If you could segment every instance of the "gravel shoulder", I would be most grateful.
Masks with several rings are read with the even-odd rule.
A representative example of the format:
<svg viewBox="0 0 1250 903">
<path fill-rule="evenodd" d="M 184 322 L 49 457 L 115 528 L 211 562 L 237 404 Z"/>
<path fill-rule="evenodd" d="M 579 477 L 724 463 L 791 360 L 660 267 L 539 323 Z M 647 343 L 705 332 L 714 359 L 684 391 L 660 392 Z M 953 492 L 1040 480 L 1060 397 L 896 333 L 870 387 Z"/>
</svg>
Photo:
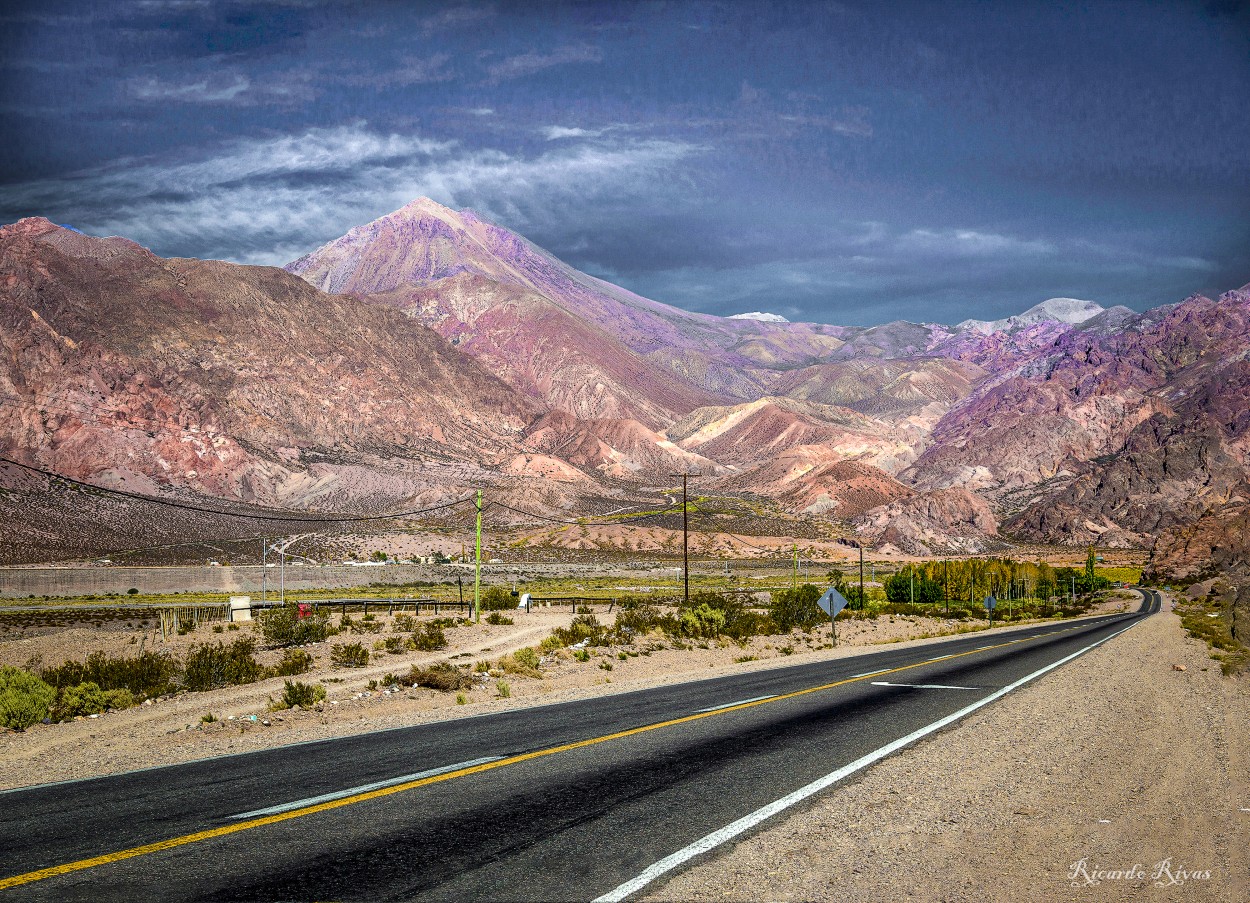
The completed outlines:
<svg viewBox="0 0 1250 903">
<path fill-rule="evenodd" d="M 1165 610 L 1109 642 L 863 773 L 859 779 L 835 788 L 734 846 L 724 849 L 649 892 L 650 901 L 759 900 L 1071 901 L 1250 901 L 1250 688 L 1245 679 L 1223 678 L 1204 645 L 1187 636 L 1165 602 Z"/>
</svg>

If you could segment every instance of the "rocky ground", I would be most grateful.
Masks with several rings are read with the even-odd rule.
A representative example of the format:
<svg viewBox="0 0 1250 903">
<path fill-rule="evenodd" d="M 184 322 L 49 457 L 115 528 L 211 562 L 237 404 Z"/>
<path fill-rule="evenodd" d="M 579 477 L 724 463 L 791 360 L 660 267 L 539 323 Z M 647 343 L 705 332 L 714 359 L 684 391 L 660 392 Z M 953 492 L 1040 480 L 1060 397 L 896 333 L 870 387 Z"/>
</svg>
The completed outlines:
<svg viewBox="0 0 1250 903">
<path fill-rule="evenodd" d="M 1205 645 L 1186 636 L 1176 615 L 1166 611 L 950 728 L 877 765 L 747 839 L 651 890 L 647 900 L 836 900 L 1228 901 L 1250 900 L 1250 692 L 1245 679 L 1222 678 Z"/>
<path fill-rule="evenodd" d="M 535 646 L 557 626 L 567 625 L 572 615 L 567 608 L 511 613 L 514 625 L 481 624 L 446 629 L 449 648 L 433 653 L 376 654 L 364 668 L 335 668 L 328 662 L 331 644 L 360 641 L 367 647 L 392 633 L 392 619 L 379 618 L 382 633 L 347 633 L 307 648 L 315 657 L 314 670 L 295 679 L 308 683 L 325 682 L 328 699 L 314 710 L 268 711 L 269 700 L 282 695 L 283 677 L 202 693 L 184 693 L 127 710 L 61 724 L 37 725 L 22 734 L 0 730 L 0 789 L 191 760 L 216 755 L 629 690 L 747 670 L 857 654 L 878 643 L 932 643 L 932 637 L 983 627 L 985 623 L 884 615 L 874 620 L 850 620 L 838 626 L 838 648 L 828 648 L 828 631 L 823 628 L 806 635 L 756 637 L 744 645 L 710 642 L 679 649 L 663 637 L 648 637 L 629 647 L 591 648 L 589 661 L 579 662 L 566 650 L 544 659 L 541 678 L 484 675 L 459 705 L 455 695 L 427 689 L 387 690 L 385 675 L 406 673 L 411 666 L 449 660 L 457 664 L 497 663 L 500 657 L 523 646 Z M 184 656 L 193 644 L 254 635 L 252 626 L 216 634 L 208 626 L 161 643 L 150 630 L 115 627 L 23 630 L 0 636 L 0 664 L 22 666 L 33 658 L 51 666 L 99 649 L 111 655 L 132 655 L 142 647 Z M 278 660 L 278 651 L 262 651 L 256 656 L 266 666 Z M 1102 610 L 1123 609 L 1124 599 L 1109 601 Z M 507 681 L 509 697 L 500 696 L 499 679 Z M 612 616 L 600 610 L 598 617 L 610 624 Z M 218 721 L 201 721 L 210 712 Z"/>
</svg>

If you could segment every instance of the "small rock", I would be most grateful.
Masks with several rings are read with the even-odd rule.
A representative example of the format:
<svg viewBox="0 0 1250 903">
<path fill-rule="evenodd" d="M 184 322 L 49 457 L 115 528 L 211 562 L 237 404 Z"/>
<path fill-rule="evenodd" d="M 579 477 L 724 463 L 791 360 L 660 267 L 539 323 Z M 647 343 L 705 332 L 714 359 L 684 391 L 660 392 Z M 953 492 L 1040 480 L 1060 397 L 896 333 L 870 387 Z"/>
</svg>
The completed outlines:
<svg viewBox="0 0 1250 903">
<path fill-rule="evenodd" d="M 1173 663 L 1172 668 L 1175 671 L 1183 672 L 1187 670 L 1186 665 L 1174 664 Z"/>
<path fill-rule="evenodd" d="M 270 721 L 266 719 L 260 723 L 264 726 L 270 726 L 271 722 Z"/>
</svg>

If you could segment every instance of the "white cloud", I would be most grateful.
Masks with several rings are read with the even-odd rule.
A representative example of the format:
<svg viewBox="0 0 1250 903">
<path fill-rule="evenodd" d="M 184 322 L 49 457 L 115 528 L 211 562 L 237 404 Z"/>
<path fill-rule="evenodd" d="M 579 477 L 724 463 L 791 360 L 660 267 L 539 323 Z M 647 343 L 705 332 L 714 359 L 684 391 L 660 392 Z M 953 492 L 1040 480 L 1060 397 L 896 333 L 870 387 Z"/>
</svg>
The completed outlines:
<svg viewBox="0 0 1250 903">
<path fill-rule="evenodd" d="M 24 215 L 44 215 L 96 235 L 116 234 L 131 238 L 161 254 L 184 254 L 266 264 L 282 264 L 354 227 L 400 207 L 422 195 L 455 207 L 470 207 L 521 230 L 566 221 L 572 211 L 646 195 L 671 175 L 677 163 L 702 149 L 682 142 L 655 140 L 563 145 L 536 156 L 522 157 L 491 149 L 476 150 L 412 135 L 379 132 L 361 123 L 291 135 L 231 142 L 211 156 L 175 163 L 149 159 L 128 159 L 65 179 L 23 183 L 0 190 L 0 210 L 12 220 Z"/>
<path fill-rule="evenodd" d="M 248 77 L 236 74 L 226 79 L 212 79 L 207 77 L 194 81 L 179 83 L 164 81 L 150 76 L 131 80 L 129 87 L 130 94 L 137 99 L 148 101 L 165 101 L 203 103 L 217 103 L 233 101 L 251 87 Z"/>
<path fill-rule="evenodd" d="M 568 138 L 595 137 L 599 137 L 604 133 L 600 130 L 589 130 L 576 127 L 549 126 L 541 130 L 547 140 L 556 140 Z"/>
<path fill-rule="evenodd" d="M 488 67 L 488 71 L 491 81 L 496 82 L 527 76 L 553 67 L 577 63 L 596 63 L 602 61 L 602 53 L 598 47 L 582 44 L 560 47 L 549 53 L 528 53 L 510 57 Z"/>
<path fill-rule="evenodd" d="M 901 250 L 947 257 L 1033 256 L 1054 254 L 1058 249 L 1052 242 L 1038 239 L 1021 239 L 1010 236 L 967 229 L 947 229 L 943 230 L 915 229 L 899 237 L 897 244 Z"/>
</svg>

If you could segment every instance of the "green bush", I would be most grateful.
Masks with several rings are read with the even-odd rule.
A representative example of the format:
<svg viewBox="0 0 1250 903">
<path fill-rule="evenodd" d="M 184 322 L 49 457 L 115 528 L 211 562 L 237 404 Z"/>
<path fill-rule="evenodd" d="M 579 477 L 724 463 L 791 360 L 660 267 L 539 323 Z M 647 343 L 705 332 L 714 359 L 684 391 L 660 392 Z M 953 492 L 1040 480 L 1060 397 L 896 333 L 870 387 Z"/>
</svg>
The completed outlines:
<svg viewBox="0 0 1250 903">
<path fill-rule="evenodd" d="M 774 592 L 770 609 L 770 616 L 780 633 L 786 633 L 795 628 L 808 630 L 824 622 L 828 617 L 817 603 L 823 592 L 816 586 L 809 583 L 796 588 Z"/>
<path fill-rule="evenodd" d="M 447 647 L 448 643 L 442 627 L 433 623 L 429 623 L 418 627 L 413 633 L 412 638 L 415 648 L 421 651 L 433 651 Z"/>
<path fill-rule="evenodd" d="M 498 586 L 491 586 L 483 589 L 480 598 L 482 611 L 517 609 L 518 604 L 517 599 L 511 596 L 510 592 Z"/>
<path fill-rule="evenodd" d="M 207 644 L 194 646 L 189 652 L 184 666 L 183 683 L 188 690 L 203 691 L 228 686 L 255 682 L 263 676 L 263 669 L 254 657 L 256 645 L 253 638 L 239 638 L 227 646 L 219 642 L 211 645 Z"/>
<path fill-rule="evenodd" d="M 486 619 L 488 624 L 499 626 L 500 625 L 514 625 L 514 620 L 495 611 L 490 614 Z"/>
<path fill-rule="evenodd" d="M 54 688 L 34 674 L 8 666 L 0 666 L 0 726 L 17 731 L 21 731 L 49 717 L 56 692 Z"/>
<path fill-rule="evenodd" d="M 310 709 L 318 702 L 323 701 L 326 697 L 326 691 L 324 686 L 320 684 L 311 685 L 296 681 L 285 680 L 281 701 L 271 704 L 271 710 L 276 710 L 296 708 Z"/>
<path fill-rule="evenodd" d="M 393 622 L 393 629 L 398 632 L 412 632 L 415 628 L 415 620 L 412 615 L 404 614 L 395 615 Z"/>
<path fill-rule="evenodd" d="M 135 704 L 134 696 L 127 689 L 111 690 L 103 690 L 96 683 L 86 682 L 60 691 L 54 705 L 55 718 L 62 719 L 101 713 L 109 709 L 118 710 L 131 707 Z"/>
<path fill-rule="evenodd" d="M 523 676 L 536 677 L 540 676 L 538 654 L 533 648 L 525 647 L 501 658 L 498 663 L 498 667 L 507 673 Z"/>
<path fill-rule="evenodd" d="M 344 667 L 362 667 L 368 664 L 370 653 L 359 642 L 349 644 L 334 644 L 331 649 L 331 661 L 333 665 Z"/>
<path fill-rule="evenodd" d="M 630 600 L 624 603 L 615 620 L 614 631 L 623 642 L 631 642 L 635 637 L 643 635 L 664 624 L 664 617 L 659 608 L 646 602 Z"/>
<path fill-rule="evenodd" d="M 694 637 L 715 638 L 723 633 L 726 621 L 725 613 L 704 603 L 696 607 L 682 611 L 679 618 L 679 630 L 682 635 Z"/>
<path fill-rule="evenodd" d="M 284 651 L 282 659 L 272 667 L 271 672 L 274 676 L 294 676 L 308 672 L 314 665 L 314 655 L 302 649 L 289 648 Z"/>
<path fill-rule="evenodd" d="M 59 666 L 43 669 L 40 674 L 44 681 L 59 689 L 91 682 L 106 690 L 128 689 L 138 700 L 168 694 L 175 689 L 174 682 L 180 671 L 177 661 L 167 653 L 144 652 L 132 657 L 111 658 L 98 650 L 87 657 L 85 662 L 69 661 Z"/>
<path fill-rule="evenodd" d="M 592 614 L 589 615 L 576 615 L 568 628 L 555 628 L 552 633 L 564 646 L 573 645 L 586 640 L 588 645 L 595 646 L 608 645 L 610 641 L 609 630 Z"/>
<path fill-rule="evenodd" d="M 313 614 L 300 619 L 297 603 L 286 603 L 286 605 L 259 613 L 258 619 L 265 645 L 269 647 L 289 647 L 324 641 L 329 634 L 329 618 L 320 614 Z"/>
</svg>

